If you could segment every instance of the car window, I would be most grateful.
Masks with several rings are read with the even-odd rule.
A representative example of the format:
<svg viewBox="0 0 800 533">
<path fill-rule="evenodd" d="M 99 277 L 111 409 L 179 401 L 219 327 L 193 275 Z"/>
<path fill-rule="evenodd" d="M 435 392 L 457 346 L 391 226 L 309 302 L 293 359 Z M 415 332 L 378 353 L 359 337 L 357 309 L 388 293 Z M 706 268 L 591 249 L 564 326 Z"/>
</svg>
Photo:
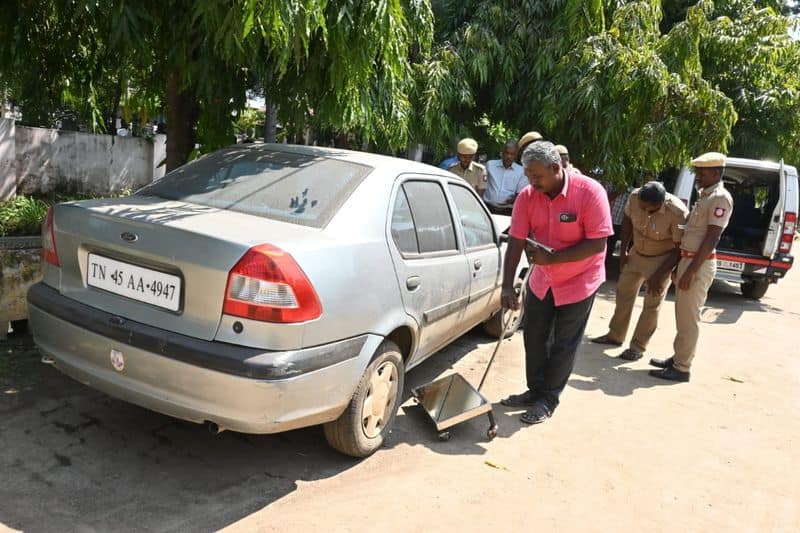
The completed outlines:
<svg viewBox="0 0 800 533">
<path fill-rule="evenodd" d="M 137 191 L 137 195 L 163 198 L 245 213 L 275 220 L 319 228 L 324 227 L 372 168 L 350 162 L 304 154 L 249 148 L 228 148 L 216 152 L 176 169 L 157 181 Z"/>
<path fill-rule="evenodd" d="M 407 198 L 403 189 L 398 190 L 392 215 L 391 230 L 393 238 L 400 251 L 404 253 L 419 253 L 419 249 L 413 220 Z"/>
<path fill-rule="evenodd" d="M 403 184 L 415 226 L 417 238 L 419 253 L 425 253 L 457 250 L 455 234 L 453 223 L 443 189 L 438 183 L 430 181 L 408 181 Z"/>
<path fill-rule="evenodd" d="M 464 231 L 465 243 L 467 248 L 472 248 L 495 244 L 492 222 L 479 202 L 470 191 L 463 187 L 451 184 L 449 188 L 454 199 L 459 217 Z"/>
</svg>

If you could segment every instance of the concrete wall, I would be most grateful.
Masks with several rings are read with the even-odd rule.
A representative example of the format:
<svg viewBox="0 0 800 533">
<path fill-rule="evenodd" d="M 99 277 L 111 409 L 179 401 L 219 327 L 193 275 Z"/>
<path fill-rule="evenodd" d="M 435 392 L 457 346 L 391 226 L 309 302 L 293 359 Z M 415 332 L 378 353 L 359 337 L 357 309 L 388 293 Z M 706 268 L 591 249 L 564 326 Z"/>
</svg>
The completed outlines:
<svg viewBox="0 0 800 533">
<path fill-rule="evenodd" d="M 42 278 L 41 263 L 41 239 L 37 237 L 1 237 L 0 242 L 0 341 L 4 338 L 10 322 L 27 318 L 27 307 L 26 294 L 28 289 Z"/>
<path fill-rule="evenodd" d="M 16 189 L 16 183 L 17 179 L 16 174 L 15 127 L 15 123 L 13 120 L 0 118 L 0 202 L 8 200 L 14 197 Z"/>
<path fill-rule="evenodd" d="M 153 142 L 138 138 L 91 134 L 14 125 L 13 121 L 2 119 L 0 123 L 0 199 L 15 194 L 45 193 L 57 189 L 101 194 L 129 189 L 134 190 L 164 175 L 164 167 L 155 168 L 165 157 L 165 135 L 157 135 Z M 15 191 L 11 191 L 12 176 Z"/>
</svg>

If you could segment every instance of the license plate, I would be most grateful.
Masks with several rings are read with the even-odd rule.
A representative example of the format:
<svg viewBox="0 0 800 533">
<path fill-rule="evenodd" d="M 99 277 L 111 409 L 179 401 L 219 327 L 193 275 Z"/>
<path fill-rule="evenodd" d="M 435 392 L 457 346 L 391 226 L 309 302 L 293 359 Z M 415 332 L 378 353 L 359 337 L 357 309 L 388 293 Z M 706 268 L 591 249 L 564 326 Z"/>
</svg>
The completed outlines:
<svg viewBox="0 0 800 533">
<path fill-rule="evenodd" d="M 735 261 L 724 260 L 718 259 L 717 262 L 717 267 L 722 269 L 742 272 L 744 269 L 744 263 Z"/>
<path fill-rule="evenodd" d="M 89 254 L 88 262 L 87 285 L 105 290 L 128 298 L 153 305 L 173 311 L 177 311 L 179 307 L 181 287 L 181 279 L 177 276 L 145 268 L 94 254 Z"/>
</svg>

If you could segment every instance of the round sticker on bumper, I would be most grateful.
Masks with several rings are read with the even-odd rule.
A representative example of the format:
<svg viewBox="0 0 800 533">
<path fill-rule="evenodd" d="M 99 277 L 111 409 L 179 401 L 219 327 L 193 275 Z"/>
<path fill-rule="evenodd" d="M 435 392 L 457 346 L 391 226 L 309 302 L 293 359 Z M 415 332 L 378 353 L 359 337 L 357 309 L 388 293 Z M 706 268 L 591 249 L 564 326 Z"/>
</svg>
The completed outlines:
<svg viewBox="0 0 800 533">
<path fill-rule="evenodd" d="M 124 358 L 122 352 L 112 349 L 110 352 L 110 357 L 111 363 L 113 367 L 116 371 L 120 372 L 124 370 Z"/>
</svg>

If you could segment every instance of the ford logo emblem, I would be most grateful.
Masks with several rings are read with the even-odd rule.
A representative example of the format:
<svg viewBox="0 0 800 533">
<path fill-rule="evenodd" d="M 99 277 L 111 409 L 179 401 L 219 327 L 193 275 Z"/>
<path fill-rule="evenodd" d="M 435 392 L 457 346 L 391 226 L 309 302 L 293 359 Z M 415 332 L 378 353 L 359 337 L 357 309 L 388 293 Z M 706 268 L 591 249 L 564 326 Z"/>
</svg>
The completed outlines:
<svg viewBox="0 0 800 533">
<path fill-rule="evenodd" d="M 124 241 L 129 242 L 135 242 L 138 240 L 138 236 L 134 233 L 130 232 L 122 232 L 121 237 Z"/>
</svg>

